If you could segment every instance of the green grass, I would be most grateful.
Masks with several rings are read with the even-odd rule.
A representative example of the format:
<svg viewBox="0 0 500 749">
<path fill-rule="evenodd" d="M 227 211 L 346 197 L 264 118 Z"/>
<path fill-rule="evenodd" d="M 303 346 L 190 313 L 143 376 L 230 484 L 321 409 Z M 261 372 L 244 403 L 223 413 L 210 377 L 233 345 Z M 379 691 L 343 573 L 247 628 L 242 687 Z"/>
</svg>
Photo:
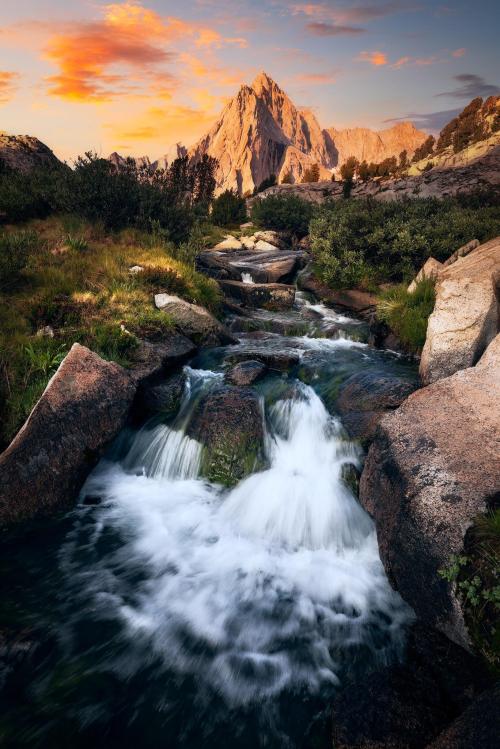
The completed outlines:
<svg viewBox="0 0 500 749">
<path fill-rule="evenodd" d="M 414 293 L 408 293 L 406 284 L 402 284 L 382 293 L 377 305 L 377 318 L 386 323 L 410 352 L 417 353 L 421 350 L 425 342 L 428 318 L 433 310 L 435 301 L 434 280 L 425 278 L 418 282 Z"/>
<path fill-rule="evenodd" d="M 170 292 L 202 305 L 217 314 L 220 310 L 221 296 L 217 283 L 195 271 L 193 265 L 176 258 L 179 250 L 165 240 L 134 229 L 114 234 L 105 233 L 101 226 L 88 224 L 75 217 L 65 216 L 33 221 L 21 228 L 6 228 L 0 232 L 0 446 L 4 448 L 22 424 L 67 350 L 75 340 L 107 358 L 128 367 L 139 338 L 158 341 L 172 330 L 172 322 L 168 316 L 154 307 L 154 292 Z M 53 337 L 38 335 L 47 325 L 53 330 Z M 129 267 L 140 265 L 144 272 L 130 274 Z"/>
</svg>

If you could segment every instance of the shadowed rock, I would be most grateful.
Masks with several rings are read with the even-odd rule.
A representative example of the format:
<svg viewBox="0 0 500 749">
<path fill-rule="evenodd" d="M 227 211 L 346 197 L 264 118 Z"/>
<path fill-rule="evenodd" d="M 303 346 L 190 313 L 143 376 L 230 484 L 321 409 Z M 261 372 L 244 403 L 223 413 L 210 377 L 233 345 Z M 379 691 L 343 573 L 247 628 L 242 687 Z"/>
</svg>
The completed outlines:
<svg viewBox="0 0 500 749">
<path fill-rule="evenodd" d="M 234 343 L 237 341 L 222 324 L 202 306 L 189 303 L 177 296 L 164 293 L 155 294 L 155 306 L 169 314 L 179 332 L 199 345 L 217 345 Z"/>
<path fill-rule="evenodd" d="M 220 284 L 225 294 L 234 299 L 243 303 L 248 307 L 261 308 L 278 311 L 283 309 L 287 309 L 293 306 L 295 298 L 295 290 L 293 286 L 275 283 L 271 284 L 256 284 L 244 283 L 236 281 L 221 281 Z"/>
<path fill-rule="evenodd" d="M 249 360 L 236 364 L 227 374 L 227 379 L 233 384 L 239 386 L 251 385 L 252 384 L 263 376 L 267 369 L 266 365 L 261 362 L 254 360 Z"/>
</svg>

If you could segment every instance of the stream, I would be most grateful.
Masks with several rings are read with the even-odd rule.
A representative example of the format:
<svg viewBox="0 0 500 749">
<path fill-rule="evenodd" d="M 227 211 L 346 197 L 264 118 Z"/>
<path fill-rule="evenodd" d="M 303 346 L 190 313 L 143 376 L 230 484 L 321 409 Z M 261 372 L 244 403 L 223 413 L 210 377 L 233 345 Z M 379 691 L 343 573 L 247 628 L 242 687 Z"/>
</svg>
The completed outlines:
<svg viewBox="0 0 500 749">
<path fill-rule="evenodd" d="M 367 672 L 402 657 L 406 630 L 413 614 L 388 584 L 379 556 L 374 526 L 344 479 L 346 465 L 362 467 L 363 450 L 348 438 L 334 407 L 340 383 L 362 369 L 414 380 L 416 368 L 394 352 L 370 349 L 364 323 L 332 310 L 298 292 L 294 308 L 287 312 L 254 311 L 248 318 L 229 317 L 227 322 L 240 338 L 237 345 L 204 350 L 185 366 L 186 379 L 179 412 L 168 420 L 159 413 L 126 427 L 88 479 L 76 507 L 68 513 L 12 531 L 4 540 L 0 561 L 3 586 L 0 629 L 20 631 L 19 647 L 0 669 L 0 687 L 5 691 L 0 716 L 0 735 L 9 747 L 164 747 L 168 749 L 236 749 L 329 747 L 327 715 L 338 687 L 353 680 L 362 682 Z M 185 431 L 198 399 L 224 382 L 229 357 L 258 357 L 259 353 L 292 354 L 295 359 L 285 372 L 270 371 L 252 386 L 259 396 L 265 436 L 263 465 L 230 490 L 201 478 L 202 446 Z"/>
</svg>

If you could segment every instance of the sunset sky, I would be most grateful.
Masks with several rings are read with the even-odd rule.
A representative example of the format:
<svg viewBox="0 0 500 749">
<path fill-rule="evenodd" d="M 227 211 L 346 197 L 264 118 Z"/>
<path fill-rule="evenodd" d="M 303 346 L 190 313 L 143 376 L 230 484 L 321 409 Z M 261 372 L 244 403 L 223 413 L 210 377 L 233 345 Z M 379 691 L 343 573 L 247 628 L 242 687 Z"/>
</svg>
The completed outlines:
<svg viewBox="0 0 500 749">
<path fill-rule="evenodd" d="M 125 154 L 159 156 L 176 140 L 190 145 L 210 127 L 227 99 L 263 69 L 284 88 L 297 105 L 313 108 L 322 126 L 358 126 L 383 127 L 400 118 L 411 118 L 418 126 L 434 131 L 476 95 L 487 96 L 500 91 L 500 0 L 446 0 L 442 3 L 425 0 L 386 2 L 382 0 L 303 2 L 288 0 L 176 0 L 125 0 L 108 3 L 97 0 L 0 0 L 0 129 L 12 133 L 26 133 L 37 136 L 67 160 L 90 148 L 105 156 L 115 149 Z"/>
</svg>

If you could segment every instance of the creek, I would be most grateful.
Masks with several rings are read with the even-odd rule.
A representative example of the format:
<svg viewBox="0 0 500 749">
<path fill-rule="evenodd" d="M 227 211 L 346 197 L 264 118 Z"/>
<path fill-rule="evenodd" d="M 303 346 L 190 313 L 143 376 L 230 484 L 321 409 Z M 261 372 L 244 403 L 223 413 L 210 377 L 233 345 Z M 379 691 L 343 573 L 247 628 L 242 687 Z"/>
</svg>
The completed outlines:
<svg viewBox="0 0 500 749">
<path fill-rule="evenodd" d="M 287 312 L 255 311 L 245 319 L 228 319 L 240 337 L 237 345 L 204 350 L 188 364 L 180 411 L 168 419 L 160 413 L 127 426 L 88 479 L 76 508 L 60 517 L 27 525 L 6 537 L 1 555 L 3 626 L 20 631 L 35 653 L 23 658 L 22 647 L 0 672 L 7 698 L 1 711 L 0 732 L 11 739 L 7 746 L 74 747 L 165 747 L 169 749 L 328 747 L 327 715 L 339 686 L 401 657 L 412 613 L 389 585 L 379 558 L 375 529 L 345 479 L 347 466 L 362 467 L 363 450 L 350 441 L 334 408 L 340 383 L 362 369 L 414 379 L 414 367 L 394 352 L 370 349 L 364 324 L 297 294 L 295 307 Z M 258 357 L 259 353 L 292 354 L 295 361 L 283 372 L 269 371 L 252 386 L 259 396 L 265 436 L 262 462 L 253 473 L 229 489 L 202 479 L 202 446 L 185 431 L 198 399 L 224 382 L 229 357 Z"/>
</svg>

